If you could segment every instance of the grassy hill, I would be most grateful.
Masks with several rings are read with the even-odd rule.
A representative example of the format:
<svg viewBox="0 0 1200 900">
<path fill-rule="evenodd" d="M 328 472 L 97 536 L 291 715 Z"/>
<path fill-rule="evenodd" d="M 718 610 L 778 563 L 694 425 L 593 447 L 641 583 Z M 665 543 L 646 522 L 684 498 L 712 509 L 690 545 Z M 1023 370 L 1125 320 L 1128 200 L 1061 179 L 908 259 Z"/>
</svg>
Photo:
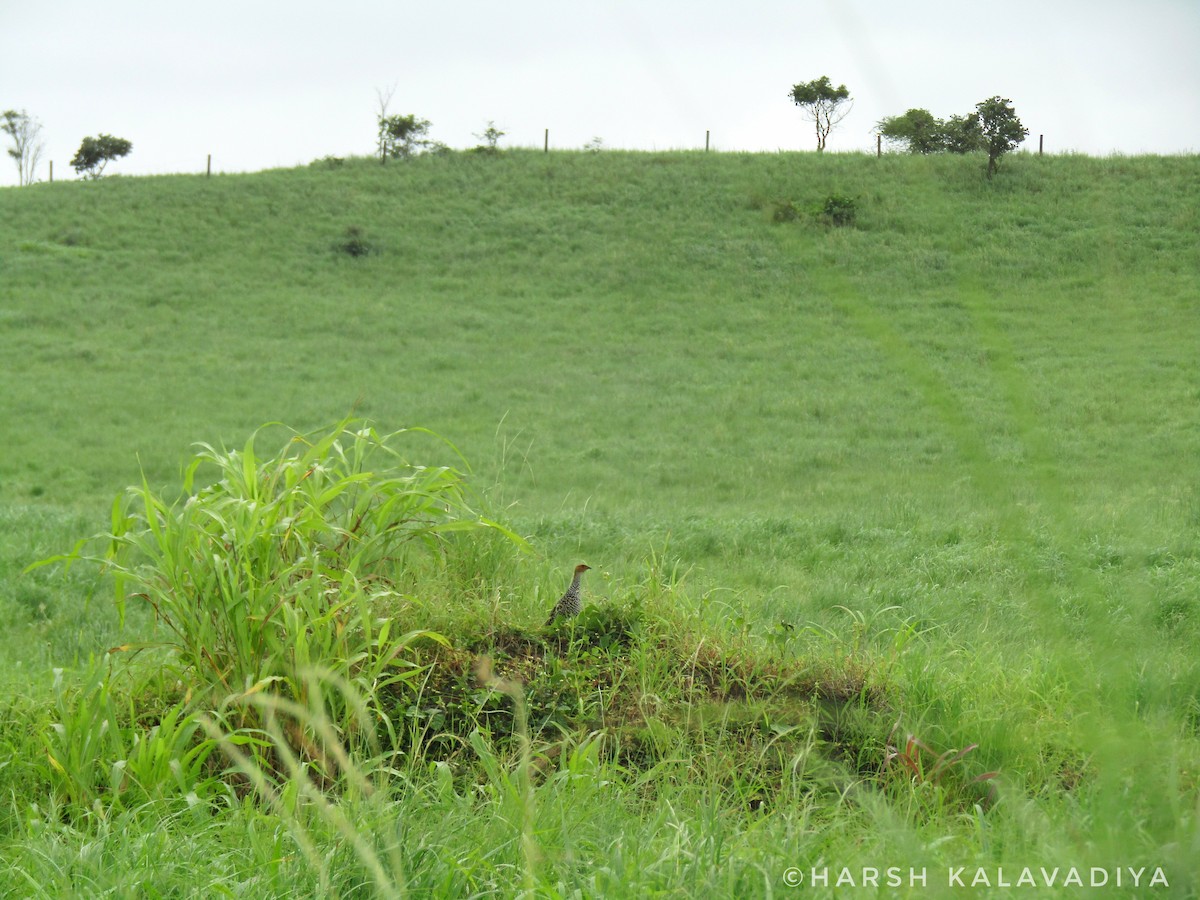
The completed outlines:
<svg viewBox="0 0 1200 900">
<path fill-rule="evenodd" d="M 111 179 L 0 191 L 0 523 L 0 612 L 3 616 L 5 793 L 26 798 L 0 814 L 0 844 L 18 882 L 135 889 L 76 856 L 91 841 L 160 892 L 178 884 L 247 885 L 258 859 L 276 860 L 253 890 L 278 895 L 323 875 L 337 894 L 374 872 L 359 847 L 325 818 L 267 806 L 274 839 L 248 838 L 256 818 L 245 797 L 123 801 L 116 787 L 75 809 L 38 736 L 71 710 L 91 653 L 158 634 L 146 610 L 133 607 L 122 631 L 94 568 L 20 570 L 108 526 L 111 499 L 131 483 L 174 497 L 196 442 L 239 447 L 267 421 L 309 431 L 357 414 L 386 431 L 421 425 L 451 440 L 469 463 L 479 506 L 530 540 L 530 552 L 456 547 L 448 573 L 416 564 L 402 592 L 424 604 L 380 603 L 405 628 L 437 628 L 459 652 L 507 659 L 527 684 L 535 764 L 523 765 L 498 724 L 472 745 L 468 717 L 450 762 L 413 752 L 368 771 L 378 799 L 345 806 L 360 833 L 378 829 L 381 795 L 407 814 L 400 836 L 376 838 L 383 869 L 415 891 L 764 892 L 791 866 L 929 866 L 931 886 L 945 885 L 945 866 L 1100 866 L 1164 866 L 1174 891 L 1195 892 L 1200 704 L 1200 501 L 1195 472 L 1200 453 L 1200 160 L 1013 156 L 989 182 L 978 158 L 515 151 L 496 157 L 460 154 L 383 167 L 365 159 L 242 176 Z M 590 600 L 636 637 L 603 647 L 545 643 L 535 629 L 578 559 L 590 562 Z M 112 687 L 130 727 L 179 699 L 169 686 L 145 684 L 122 663 Z M 468 662 L 412 651 L 439 674 L 435 694 L 461 704 Z M 411 432 L 403 449 L 415 463 L 464 465 L 442 442 Z M 829 196 L 853 199 L 856 221 L 839 228 L 818 215 Z M 323 865 L 302 851 L 306 837 L 333 849 Z M 676 681 L 689 664 L 712 677 Z"/>
</svg>

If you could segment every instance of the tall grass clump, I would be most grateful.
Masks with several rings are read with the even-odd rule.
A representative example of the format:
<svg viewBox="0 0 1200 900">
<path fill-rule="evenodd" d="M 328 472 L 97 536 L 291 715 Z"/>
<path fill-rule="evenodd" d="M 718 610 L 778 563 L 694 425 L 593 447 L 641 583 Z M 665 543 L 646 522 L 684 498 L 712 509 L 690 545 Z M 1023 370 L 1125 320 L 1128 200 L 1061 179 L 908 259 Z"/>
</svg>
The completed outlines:
<svg viewBox="0 0 1200 900">
<path fill-rule="evenodd" d="M 217 780 L 211 777 L 207 762 L 217 744 L 200 736 L 201 720 L 180 702 L 156 713 L 139 709 L 113 685 L 107 658 L 91 660 L 78 687 L 68 687 L 61 668 L 54 671 L 55 720 L 40 736 L 50 781 L 57 788 L 57 798 L 77 809 L 90 809 L 102 802 L 115 808 L 133 808 L 142 803 L 172 796 L 187 797 L 190 804 L 219 792 Z M 140 727 L 138 718 L 154 719 L 152 726 Z"/>
<path fill-rule="evenodd" d="M 143 482 L 115 501 L 104 553 L 87 554 L 85 541 L 66 560 L 86 557 L 113 574 L 116 607 L 123 622 L 129 601 L 148 604 L 164 635 L 162 640 L 126 645 L 120 650 L 168 649 L 190 694 L 207 695 L 231 710 L 232 726 L 255 725 L 254 705 L 239 701 L 263 691 L 303 706 L 311 700 L 304 672 L 319 669 L 371 698 L 382 688 L 414 677 L 418 670 L 403 651 L 417 639 L 444 640 L 424 629 L 397 636 L 379 608 L 396 603 L 416 572 L 444 566 L 459 534 L 491 530 L 519 542 L 515 535 L 477 511 L 463 474 L 450 466 L 428 467 L 407 462 L 396 445 L 405 432 L 382 434 L 360 421 L 345 420 L 329 431 L 314 435 L 293 434 L 275 454 L 259 455 L 260 428 L 239 451 L 203 445 L 184 470 L 181 496 L 171 499 Z M 352 731 L 357 718 L 349 708 L 333 715 L 340 726 Z"/>
</svg>

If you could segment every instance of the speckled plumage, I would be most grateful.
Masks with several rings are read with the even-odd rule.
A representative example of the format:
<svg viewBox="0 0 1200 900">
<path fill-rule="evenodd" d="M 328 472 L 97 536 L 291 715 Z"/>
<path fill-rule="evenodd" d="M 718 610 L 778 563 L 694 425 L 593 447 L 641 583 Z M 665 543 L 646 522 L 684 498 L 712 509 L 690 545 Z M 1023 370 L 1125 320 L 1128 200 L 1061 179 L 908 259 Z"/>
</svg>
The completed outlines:
<svg viewBox="0 0 1200 900">
<path fill-rule="evenodd" d="M 555 605 L 545 626 L 551 625 L 557 618 L 569 618 L 578 615 L 582 608 L 582 603 L 580 593 L 581 574 L 591 568 L 585 564 L 581 564 L 575 567 L 573 580 L 567 590 Z"/>
</svg>

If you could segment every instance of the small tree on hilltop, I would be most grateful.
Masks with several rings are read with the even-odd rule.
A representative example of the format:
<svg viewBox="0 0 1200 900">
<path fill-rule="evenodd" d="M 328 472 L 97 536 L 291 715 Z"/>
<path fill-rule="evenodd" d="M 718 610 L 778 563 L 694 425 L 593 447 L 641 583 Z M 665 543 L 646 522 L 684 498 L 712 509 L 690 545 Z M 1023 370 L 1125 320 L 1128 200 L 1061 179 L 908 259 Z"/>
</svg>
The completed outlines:
<svg viewBox="0 0 1200 900">
<path fill-rule="evenodd" d="M 980 129 L 979 116 L 973 113 L 965 116 L 959 115 L 952 115 L 943 125 L 943 137 L 945 149 L 949 152 L 963 154 L 983 149 L 983 136 Z"/>
<path fill-rule="evenodd" d="M 852 104 L 843 109 L 843 105 L 850 102 L 850 93 L 844 84 L 834 88 L 828 76 L 807 83 L 796 84 L 789 95 L 793 102 L 804 110 L 807 118 L 814 122 L 817 140 L 817 152 L 824 151 L 829 132 L 849 114 Z"/>
<path fill-rule="evenodd" d="M 70 163 L 79 175 L 93 180 L 101 177 L 103 170 L 109 161 L 127 156 L 132 150 L 131 142 L 125 139 L 103 134 L 97 137 L 84 137 L 79 149 Z"/>
<path fill-rule="evenodd" d="M 481 133 L 477 133 L 472 135 L 485 143 L 475 148 L 477 152 L 486 153 L 490 155 L 495 155 L 500 152 L 498 146 L 500 138 L 504 137 L 506 133 L 496 127 L 494 121 L 488 121 L 488 127 Z"/>
<path fill-rule="evenodd" d="M 44 143 L 40 140 L 41 124 L 24 110 L 19 112 L 9 110 L 0 115 L 0 131 L 8 135 L 14 145 L 6 151 L 14 160 L 18 169 L 20 186 L 33 183 L 35 172 L 44 148 Z"/>
<path fill-rule="evenodd" d="M 1015 113 L 1010 101 L 999 96 L 994 96 L 977 104 L 975 112 L 965 115 L 955 115 L 944 121 L 935 118 L 929 111 L 922 109 L 909 109 L 904 115 L 885 118 L 878 123 L 879 134 L 890 142 L 900 144 L 911 153 L 926 153 L 943 151 L 962 154 L 983 151 L 988 153 L 987 178 L 991 178 L 996 170 L 999 158 L 1017 147 L 1028 134 Z"/>
<path fill-rule="evenodd" d="M 378 108 L 377 119 L 377 150 L 381 163 L 385 163 L 390 158 L 399 158 L 408 159 L 422 148 L 429 146 L 431 142 L 424 140 L 432 124 L 427 120 L 419 119 L 414 115 L 389 115 L 388 109 L 396 89 L 394 85 L 386 90 L 376 88 Z"/>
<path fill-rule="evenodd" d="M 388 110 L 397 85 L 393 85 L 386 89 L 376 88 L 376 93 L 378 108 L 377 117 L 377 153 L 382 164 L 386 163 L 388 155 L 388 146 L 386 140 L 386 130 L 383 123 L 389 118 Z"/>
<path fill-rule="evenodd" d="M 1001 156 L 1010 152 L 1023 142 L 1029 132 L 1020 122 L 1010 101 L 997 95 L 977 104 L 976 114 L 983 147 L 988 153 L 988 162 L 987 175 L 990 180 L 996 169 L 998 161 Z"/>
<path fill-rule="evenodd" d="M 427 120 L 419 119 L 413 114 L 382 117 L 378 120 L 381 161 L 385 162 L 389 158 L 409 159 L 430 142 L 425 139 L 432 124 Z"/>
<path fill-rule="evenodd" d="M 935 117 L 927 109 L 909 109 L 904 115 L 883 118 L 877 125 L 878 133 L 890 143 L 902 145 L 908 153 L 930 154 L 945 149 L 945 123 Z"/>
</svg>

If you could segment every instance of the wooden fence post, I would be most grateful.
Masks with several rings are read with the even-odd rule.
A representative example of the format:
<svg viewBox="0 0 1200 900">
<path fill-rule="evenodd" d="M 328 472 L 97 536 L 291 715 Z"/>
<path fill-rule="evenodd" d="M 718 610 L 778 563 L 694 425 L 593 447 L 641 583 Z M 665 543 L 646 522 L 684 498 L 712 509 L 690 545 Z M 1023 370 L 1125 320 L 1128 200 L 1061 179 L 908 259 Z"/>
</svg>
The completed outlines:
<svg viewBox="0 0 1200 900">
<path fill-rule="evenodd" d="M 877 134 L 877 158 L 881 158 L 882 154 L 882 138 L 881 134 Z"/>
<path fill-rule="evenodd" d="M 53 184 L 53 162 L 51 159 L 49 162 L 49 182 Z"/>
<path fill-rule="evenodd" d="M 1039 156 L 1043 155 L 1044 143 L 1044 135 L 1039 135 Z"/>
<path fill-rule="evenodd" d="M 706 130 L 705 153 L 709 152 L 710 146 L 710 130 Z"/>
<path fill-rule="evenodd" d="M 206 169 L 206 177 L 211 177 L 211 154 L 208 154 L 207 158 Z"/>
<path fill-rule="evenodd" d="M 550 129 L 546 128 L 544 134 L 544 153 L 548 153 L 549 145 L 549 130 Z"/>
</svg>

